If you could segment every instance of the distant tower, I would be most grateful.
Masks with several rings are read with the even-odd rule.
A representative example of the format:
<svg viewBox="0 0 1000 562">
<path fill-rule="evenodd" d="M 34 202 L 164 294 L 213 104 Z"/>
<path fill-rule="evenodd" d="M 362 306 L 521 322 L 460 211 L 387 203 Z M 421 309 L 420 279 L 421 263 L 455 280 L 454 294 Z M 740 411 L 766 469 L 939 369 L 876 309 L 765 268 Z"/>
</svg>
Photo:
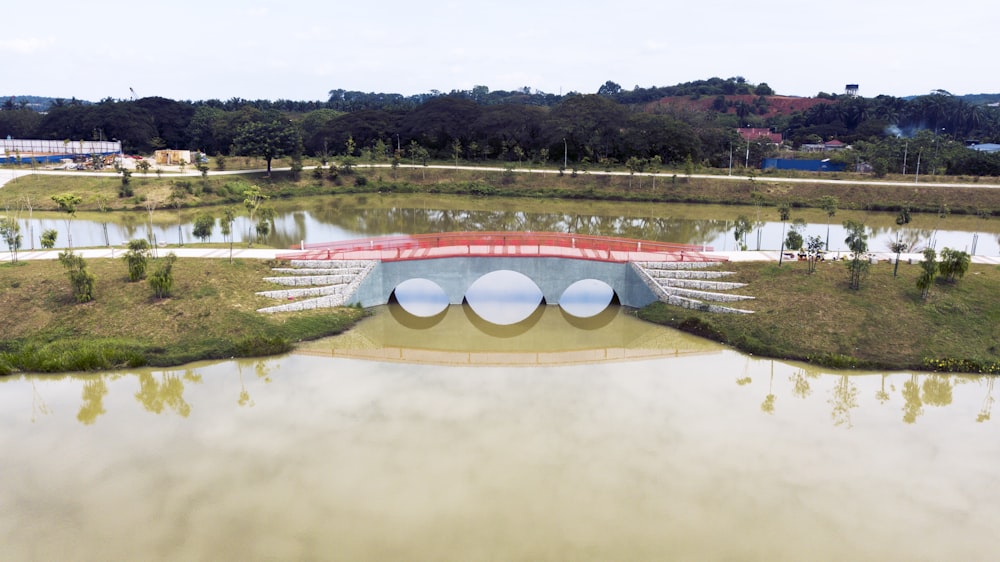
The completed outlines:
<svg viewBox="0 0 1000 562">
<path fill-rule="evenodd" d="M 847 84 L 845 87 L 845 95 L 852 97 L 857 97 L 858 93 L 859 85 L 857 84 Z"/>
</svg>

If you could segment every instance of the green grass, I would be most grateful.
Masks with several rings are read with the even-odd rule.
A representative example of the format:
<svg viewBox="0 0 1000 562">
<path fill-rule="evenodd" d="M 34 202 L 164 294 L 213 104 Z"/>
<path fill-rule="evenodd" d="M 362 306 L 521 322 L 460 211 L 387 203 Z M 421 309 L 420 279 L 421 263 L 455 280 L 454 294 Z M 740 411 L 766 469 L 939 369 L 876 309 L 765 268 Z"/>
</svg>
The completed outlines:
<svg viewBox="0 0 1000 562">
<path fill-rule="evenodd" d="M 645 320 L 671 326 L 721 341 L 748 353 L 779 358 L 796 359 L 839 368 L 929 369 L 933 370 L 1000 373 L 1000 301 L 995 290 L 1000 283 L 1000 267 L 973 265 L 963 279 L 954 284 L 936 282 L 925 302 L 915 285 L 919 266 L 901 264 L 898 277 L 893 279 L 891 263 L 874 264 L 858 292 L 847 288 L 848 273 L 844 262 L 820 262 L 816 274 L 808 275 L 804 261 L 783 264 L 733 263 L 720 268 L 737 272 L 732 279 L 749 284 L 736 292 L 756 297 L 739 306 L 756 311 L 751 316 L 706 313 L 655 303 L 637 312 Z"/>
<path fill-rule="evenodd" d="M 198 360 L 270 355 L 289 351 L 297 342 L 339 333 L 353 324 L 365 312 L 351 307 L 272 315 L 258 314 L 255 309 L 274 304 L 271 300 L 256 296 L 254 292 L 275 288 L 262 280 L 273 265 L 262 261 L 179 259 L 174 266 L 175 285 L 172 298 L 155 299 L 147 282 L 128 283 L 125 265 L 119 260 L 87 260 L 88 269 L 97 276 L 95 301 L 77 305 L 71 294 L 68 278 L 59 262 L 49 261 L 0 265 L 0 327 L 0 375 L 20 371 L 46 372 L 96 370 L 144 365 L 172 366 Z"/>
</svg>

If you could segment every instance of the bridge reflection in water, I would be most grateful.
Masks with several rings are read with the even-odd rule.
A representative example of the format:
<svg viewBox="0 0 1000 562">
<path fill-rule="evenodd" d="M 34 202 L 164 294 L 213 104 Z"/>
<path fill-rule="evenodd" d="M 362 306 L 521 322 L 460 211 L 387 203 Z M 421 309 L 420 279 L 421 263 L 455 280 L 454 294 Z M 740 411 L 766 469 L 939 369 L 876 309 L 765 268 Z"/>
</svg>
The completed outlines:
<svg viewBox="0 0 1000 562">
<path fill-rule="evenodd" d="M 467 305 L 452 305 L 436 316 L 428 318 L 411 315 L 396 303 L 374 309 L 373 315 L 342 335 L 302 345 L 293 353 L 380 361 L 448 365 L 505 366 L 572 365 L 720 353 L 724 348 L 715 343 L 677 331 L 649 324 L 637 319 L 618 306 L 607 307 L 603 312 L 588 318 L 576 318 L 557 306 L 540 306 L 524 321 L 509 325 L 500 325 L 484 320 Z"/>
</svg>

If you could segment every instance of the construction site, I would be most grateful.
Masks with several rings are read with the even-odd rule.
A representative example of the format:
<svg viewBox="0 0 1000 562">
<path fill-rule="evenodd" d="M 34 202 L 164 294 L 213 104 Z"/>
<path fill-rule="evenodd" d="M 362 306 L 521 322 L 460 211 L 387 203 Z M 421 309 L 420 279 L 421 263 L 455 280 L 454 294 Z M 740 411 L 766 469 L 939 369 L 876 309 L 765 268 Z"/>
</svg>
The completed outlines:
<svg viewBox="0 0 1000 562">
<path fill-rule="evenodd" d="M 70 169 L 102 169 L 117 165 L 127 167 L 122 154 L 122 145 L 120 141 L 87 141 L 24 139 L 8 139 L 0 139 L 0 165 L 9 166 L 40 166 Z"/>
</svg>

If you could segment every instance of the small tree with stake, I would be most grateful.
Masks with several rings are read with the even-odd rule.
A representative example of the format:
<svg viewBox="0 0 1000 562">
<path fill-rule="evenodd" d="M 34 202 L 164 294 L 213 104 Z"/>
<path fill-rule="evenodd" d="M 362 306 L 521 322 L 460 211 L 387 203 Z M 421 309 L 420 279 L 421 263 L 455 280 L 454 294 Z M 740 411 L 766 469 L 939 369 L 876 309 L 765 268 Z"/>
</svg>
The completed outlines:
<svg viewBox="0 0 1000 562">
<path fill-rule="evenodd" d="M 0 220 L 0 234 L 3 238 L 11 252 L 11 262 L 16 264 L 18 251 L 22 243 L 22 237 L 20 233 L 20 226 L 17 220 L 10 217 L 6 217 Z"/>
<path fill-rule="evenodd" d="M 936 251 L 932 248 L 926 248 L 923 253 L 924 258 L 921 264 L 921 273 L 918 277 L 916 284 L 921 293 L 921 299 L 926 300 L 929 290 L 934 283 L 938 267 L 936 260 Z"/>
<path fill-rule="evenodd" d="M 59 206 L 61 211 L 67 213 L 66 223 L 67 231 L 67 243 L 69 248 L 72 249 L 72 239 L 70 227 L 72 219 L 75 218 L 77 207 L 82 201 L 80 197 L 74 194 L 66 193 L 65 194 L 55 195 L 50 198 Z"/>
<path fill-rule="evenodd" d="M 860 284 L 862 279 L 869 269 L 869 263 L 865 255 L 868 250 L 866 227 L 862 222 L 852 220 L 844 221 L 844 227 L 848 234 L 845 241 L 851 253 L 851 259 L 846 263 L 850 273 L 849 280 L 849 285 L 851 289 L 856 290 L 860 289 Z"/>
<path fill-rule="evenodd" d="M 232 207 L 226 207 L 223 211 L 223 216 L 219 218 L 220 230 L 224 238 L 229 240 L 229 260 L 232 265 L 233 261 L 233 237 L 234 239 L 232 228 L 236 213 L 235 209 Z"/>
<path fill-rule="evenodd" d="M 816 269 L 821 253 L 824 247 L 824 240 L 818 235 L 808 236 L 806 240 L 806 246 L 808 258 L 808 273 L 814 273 Z"/>
<path fill-rule="evenodd" d="M 248 232 L 248 247 L 252 247 L 254 220 L 256 214 L 262 203 L 270 197 L 262 193 L 260 188 L 256 185 L 251 185 L 243 191 L 244 199 L 244 205 L 248 212 L 250 225 Z"/>
<path fill-rule="evenodd" d="M 779 254 L 779 266 L 782 265 L 785 245 L 785 222 L 790 218 L 790 207 L 786 204 L 782 204 L 778 209 L 780 220 L 782 221 L 782 225 L 781 248 Z"/>
<path fill-rule="evenodd" d="M 890 244 L 890 249 L 896 253 L 896 258 L 893 273 L 893 278 L 897 277 L 899 261 L 902 250 L 906 249 L 907 245 L 901 241 L 901 231 L 897 229 L 896 241 Z M 911 215 L 908 207 L 903 207 L 897 215 L 895 221 L 898 227 L 901 228 L 911 222 Z"/>
</svg>

